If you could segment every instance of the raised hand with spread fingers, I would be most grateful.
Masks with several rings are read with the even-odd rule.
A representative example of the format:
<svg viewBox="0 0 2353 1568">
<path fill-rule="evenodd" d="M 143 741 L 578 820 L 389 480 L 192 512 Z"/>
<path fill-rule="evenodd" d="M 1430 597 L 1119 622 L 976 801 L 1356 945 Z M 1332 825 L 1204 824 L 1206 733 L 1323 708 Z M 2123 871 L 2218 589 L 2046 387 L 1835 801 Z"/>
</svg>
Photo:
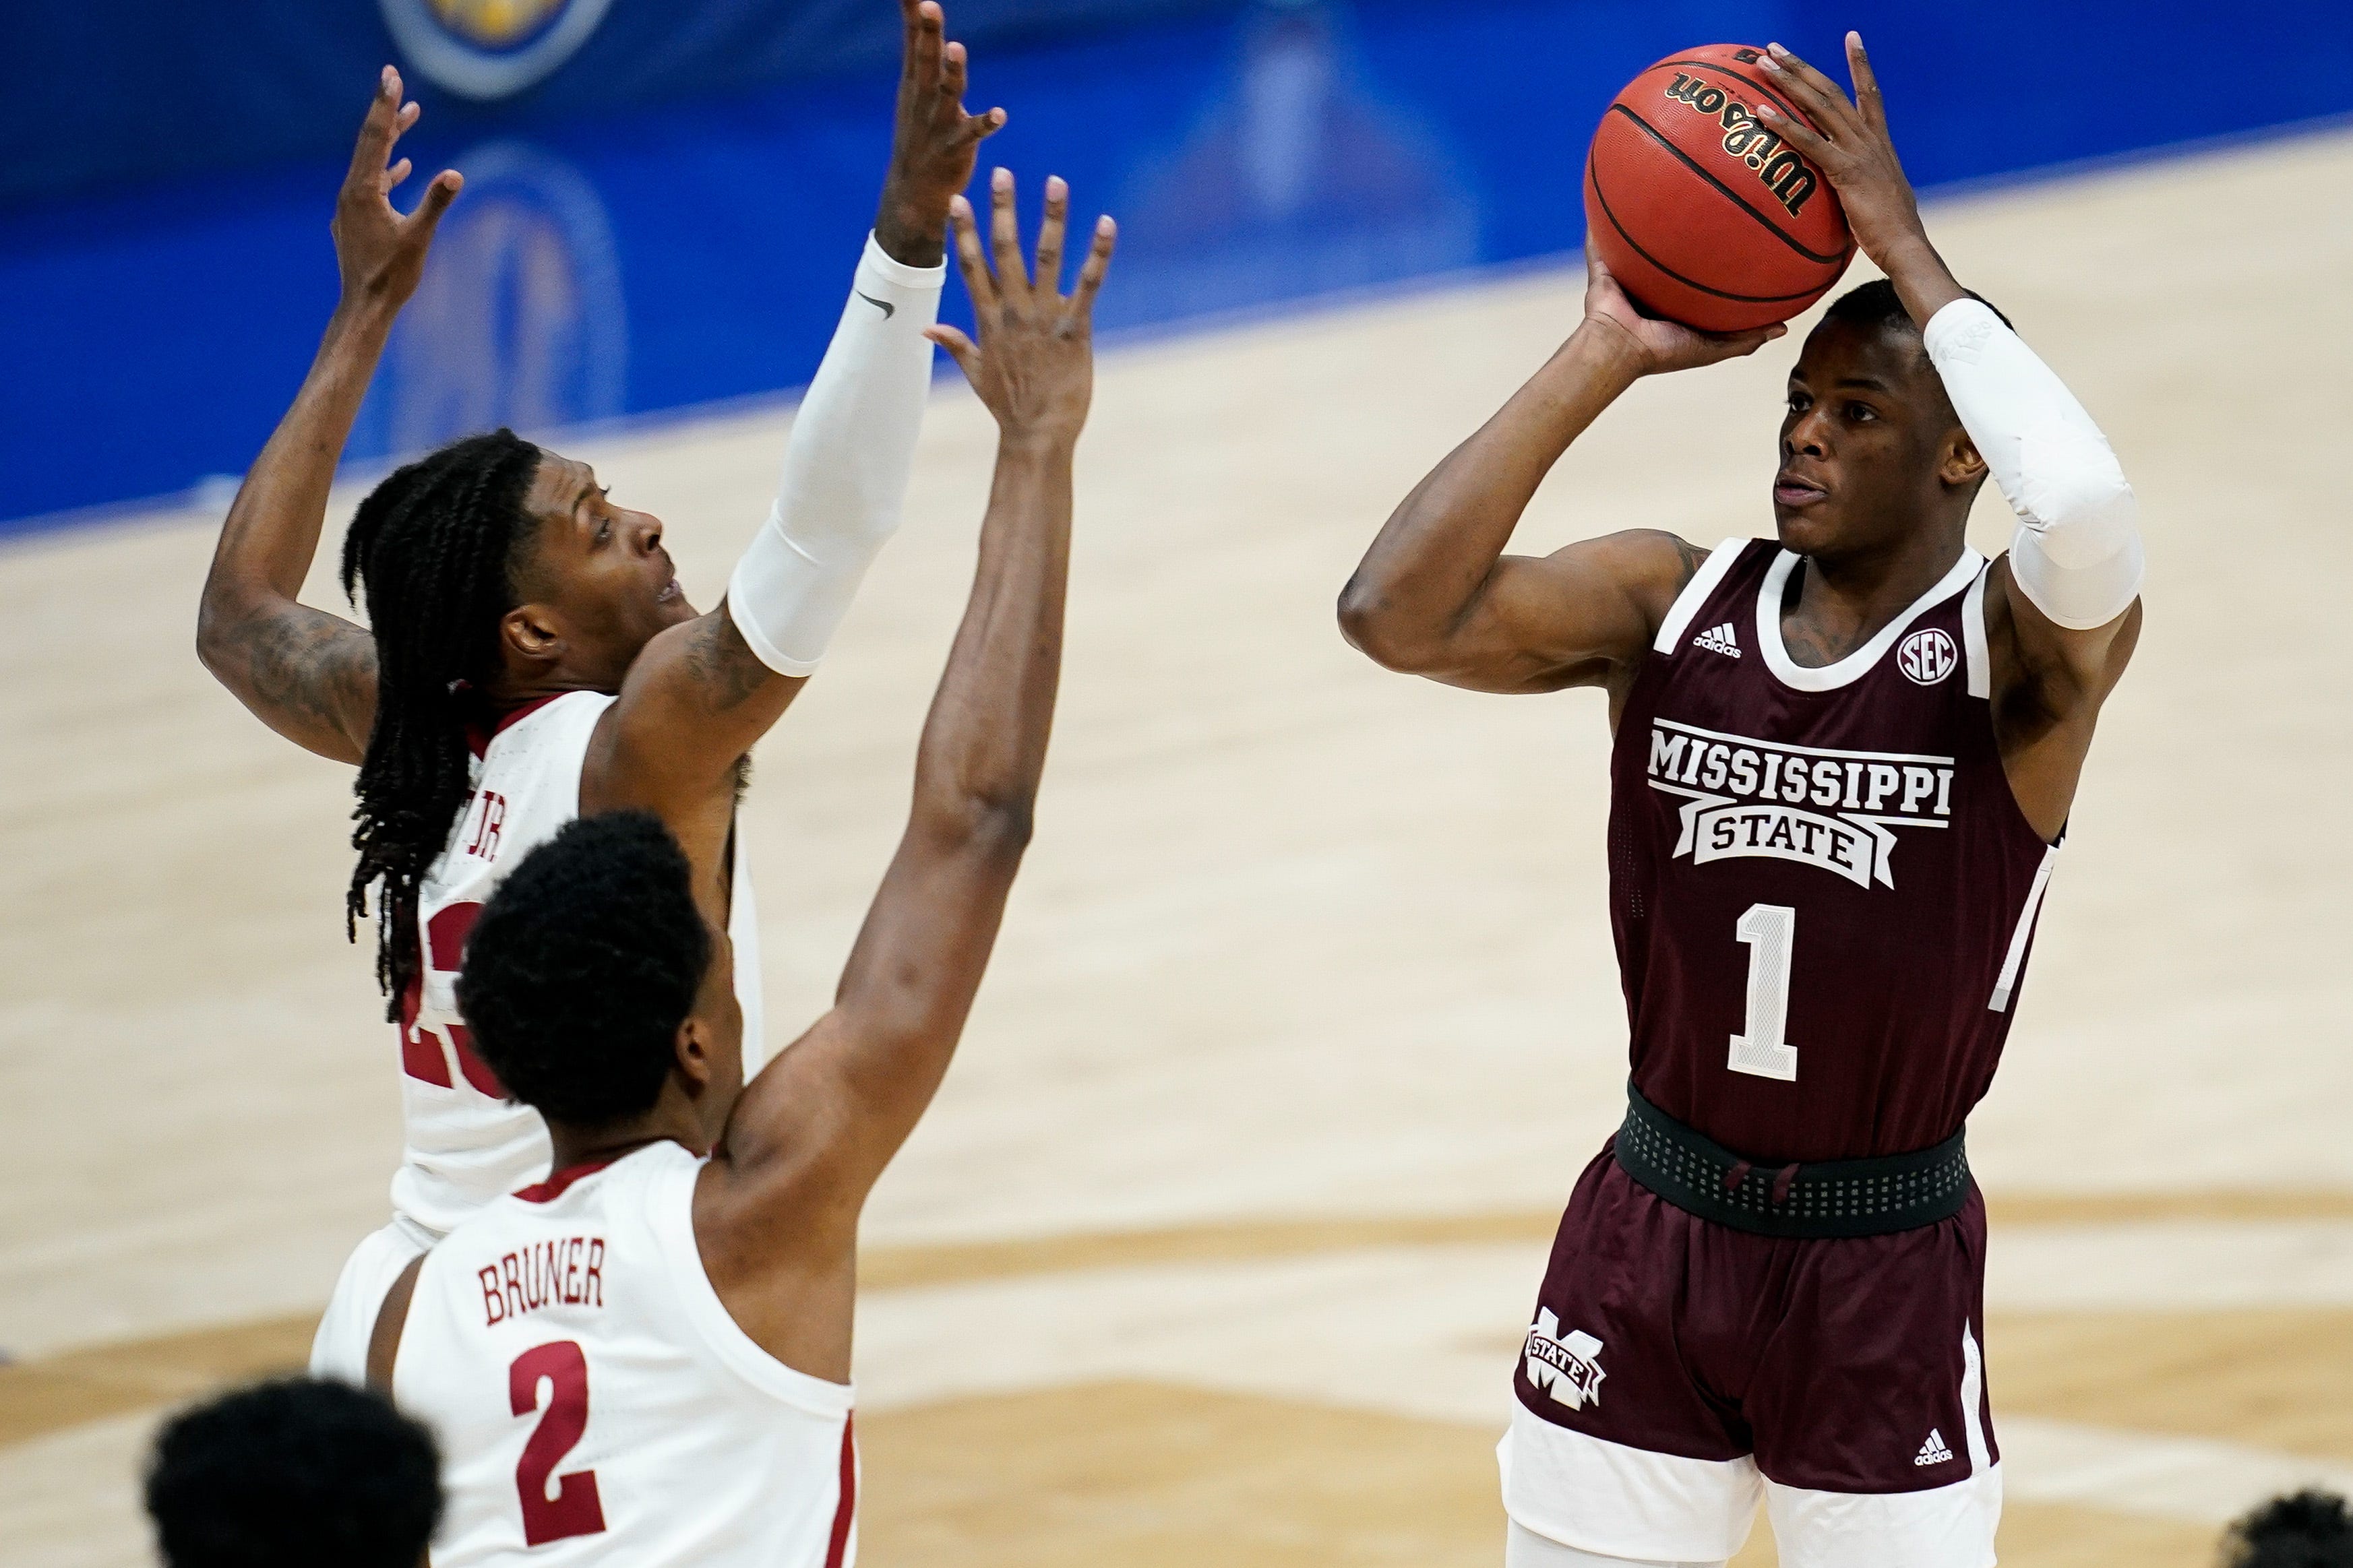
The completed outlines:
<svg viewBox="0 0 2353 1568">
<path fill-rule="evenodd" d="M 892 157 L 873 228 L 878 241 L 892 258 L 910 266 L 935 267 L 943 260 L 948 205 L 970 183 L 980 142 L 1006 124 L 1007 111 L 994 107 L 977 115 L 968 114 L 962 104 L 968 73 L 965 46 L 944 38 L 944 16 L 936 0 L 901 0 L 905 36 Z"/>
<path fill-rule="evenodd" d="M 975 307 L 978 342 L 953 326 L 934 326 L 928 334 L 953 356 L 998 423 L 1005 441 L 1049 445 L 1074 443 L 1088 413 L 1092 392 L 1092 310 L 1115 245 L 1116 226 L 1108 215 L 1098 218 L 1072 293 L 1060 289 L 1068 218 L 1068 185 L 1059 177 L 1048 178 L 1033 277 L 1021 256 L 1012 174 L 1000 167 L 992 176 L 990 258 L 985 253 L 971 205 L 959 195 L 951 205 L 958 263 Z"/>
</svg>

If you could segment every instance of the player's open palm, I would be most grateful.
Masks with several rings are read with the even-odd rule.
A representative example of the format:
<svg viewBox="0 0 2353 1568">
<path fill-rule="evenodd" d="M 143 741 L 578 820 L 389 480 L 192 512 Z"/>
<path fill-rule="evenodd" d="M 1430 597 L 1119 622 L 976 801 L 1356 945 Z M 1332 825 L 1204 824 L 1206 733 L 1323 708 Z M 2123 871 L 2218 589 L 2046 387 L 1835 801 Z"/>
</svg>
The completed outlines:
<svg viewBox="0 0 2353 1568">
<path fill-rule="evenodd" d="M 948 205 L 971 182 L 980 142 L 1006 123 L 1006 110 L 993 107 L 978 116 L 965 113 L 963 102 L 967 69 L 965 47 L 944 39 L 944 16 L 934 0 L 901 0 L 905 37 L 891 163 L 877 216 L 876 233 L 886 252 L 911 265 L 936 265 L 941 258 Z"/>
<path fill-rule="evenodd" d="M 959 195 L 950 207 L 958 262 L 974 303 L 978 342 L 951 326 L 935 326 L 927 333 L 955 358 L 1008 438 L 1073 442 L 1085 422 L 1092 394 L 1092 308 L 1108 268 L 1115 240 L 1115 226 L 1109 216 L 1098 218 L 1072 293 L 1060 292 L 1068 213 L 1068 185 L 1057 176 L 1049 179 L 1032 277 L 1021 253 L 1011 173 L 1000 167 L 992 178 L 990 258 L 984 249 L 971 205 Z"/>
<path fill-rule="evenodd" d="M 397 310 L 416 290 L 437 225 L 462 185 L 462 176 L 448 169 L 436 175 L 416 210 L 405 216 L 392 206 L 389 194 L 407 178 L 412 165 L 406 157 L 389 163 L 396 140 L 417 122 L 422 106 L 403 100 L 399 73 L 386 65 L 362 128 L 331 226 L 345 300 L 381 303 Z"/>
<path fill-rule="evenodd" d="M 1588 247 L 1584 319 L 1604 331 L 1629 355 L 1636 374 L 1650 374 L 1697 367 L 1755 353 L 1763 344 L 1784 334 L 1786 327 L 1778 324 L 1731 334 L 1705 333 L 1675 321 L 1642 314 L 1611 275 L 1598 255 Z"/>
</svg>

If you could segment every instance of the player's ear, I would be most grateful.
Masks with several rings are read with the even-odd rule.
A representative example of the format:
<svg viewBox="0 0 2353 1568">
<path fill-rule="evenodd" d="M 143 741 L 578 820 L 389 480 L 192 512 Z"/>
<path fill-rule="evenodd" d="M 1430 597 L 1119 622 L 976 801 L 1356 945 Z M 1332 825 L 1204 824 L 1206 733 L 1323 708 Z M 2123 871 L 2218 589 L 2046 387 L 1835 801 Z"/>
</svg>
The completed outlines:
<svg viewBox="0 0 2353 1568">
<path fill-rule="evenodd" d="M 691 1096 L 699 1100 L 714 1089 L 731 1093 L 740 1079 L 740 1012 L 733 994 L 732 967 L 723 934 L 715 944 L 712 961 L 704 973 L 693 1007 L 679 1026 L 674 1040 L 675 1067 Z"/>
<path fill-rule="evenodd" d="M 501 643 L 514 655 L 530 663 L 550 663 L 561 656 L 563 646 L 562 629 L 552 611 L 542 604 L 526 604 L 508 612 L 500 621 Z"/>
<path fill-rule="evenodd" d="M 1938 475 L 1940 481 L 1949 488 L 1975 487 L 1987 474 L 1987 465 L 1965 430 L 1957 426 L 1947 439 L 1939 465 Z"/>
<path fill-rule="evenodd" d="M 715 1041 L 710 1024 L 698 1013 L 691 1013 L 680 1024 L 674 1038 L 674 1068 L 684 1081 L 691 1094 L 698 1096 L 710 1085 L 715 1074 Z"/>
</svg>

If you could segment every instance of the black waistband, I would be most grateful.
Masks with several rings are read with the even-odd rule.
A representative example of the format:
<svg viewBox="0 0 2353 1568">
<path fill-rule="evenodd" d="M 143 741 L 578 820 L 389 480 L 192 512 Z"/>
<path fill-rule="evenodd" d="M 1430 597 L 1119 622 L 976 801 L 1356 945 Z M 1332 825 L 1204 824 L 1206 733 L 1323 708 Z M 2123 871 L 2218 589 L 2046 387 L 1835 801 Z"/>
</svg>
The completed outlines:
<svg viewBox="0 0 2353 1568">
<path fill-rule="evenodd" d="M 1700 1217 L 1746 1232 L 1784 1238 L 1841 1238 L 1883 1234 L 1924 1226 L 1951 1216 L 1965 1205 L 1971 1185 L 1962 1131 L 1931 1148 L 1874 1159 L 1772 1165 L 1754 1162 L 1719 1145 L 1651 1105 L 1629 1084 L 1629 1112 L 1616 1140 L 1615 1158 L 1632 1179 L 1664 1200 Z"/>
</svg>

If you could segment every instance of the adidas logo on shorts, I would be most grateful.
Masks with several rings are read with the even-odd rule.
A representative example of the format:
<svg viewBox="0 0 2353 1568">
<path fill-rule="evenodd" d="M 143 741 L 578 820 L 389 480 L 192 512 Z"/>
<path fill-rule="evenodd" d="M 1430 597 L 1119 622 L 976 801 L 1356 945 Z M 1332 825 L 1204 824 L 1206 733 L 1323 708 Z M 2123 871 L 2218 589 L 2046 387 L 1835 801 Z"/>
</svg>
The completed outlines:
<svg viewBox="0 0 2353 1568">
<path fill-rule="evenodd" d="M 1940 1431 L 1933 1428 L 1914 1461 L 1915 1467 L 1925 1467 L 1950 1461 L 1954 1457 L 1941 1436 Z"/>
<path fill-rule="evenodd" d="M 1741 650 L 1737 643 L 1734 624 L 1726 622 L 1700 633 L 1693 640 L 1693 645 L 1736 658 L 1741 658 Z"/>
</svg>

